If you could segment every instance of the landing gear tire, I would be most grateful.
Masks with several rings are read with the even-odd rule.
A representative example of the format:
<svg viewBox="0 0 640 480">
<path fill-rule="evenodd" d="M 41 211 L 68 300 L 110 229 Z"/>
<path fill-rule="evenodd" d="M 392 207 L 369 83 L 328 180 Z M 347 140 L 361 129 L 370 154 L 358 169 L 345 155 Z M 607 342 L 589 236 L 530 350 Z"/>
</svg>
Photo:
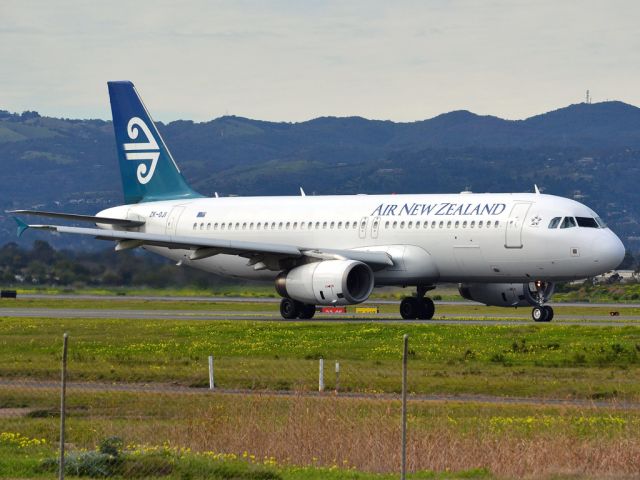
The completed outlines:
<svg viewBox="0 0 640 480">
<path fill-rule="evenodd" d="M 418 318 L 424 320 L 431 320 L 435 312 L 435 306 L 433 301 L 430 298 L 426 297 L 421 299 L 421 303 Z"/>
<path fill-rule="evenodd" d="M 303 319 L 309 319 L 313 318 L 316 312 L 316 306 L 312 304 L 303 304 L 303 305 L 298 316 L 298 318 Z"/>
<path fill-rule="evenodd" d="M 409 320 L 414 319 L 428 320 L 434 317 L 435 307 L 433 301 L 429 298 L 405 297 L 400 304 L 400 313 L 403 319 Z"/>
<path fill-rule="evenodd" d="M 418 318 L 419 311 L 421 306 L 418 298 L 414 297 L 405 297 L 400 304 L 400 313 L 403 319 L 407 320 L 416 319 Z"/>
<path fill-rule="evenodd" d="M 548 306 L 535 306 L 532 311 L 532 317 L 534 321 L 539 322 L 550 322 L 554 315 L 553 309 Z"/>
<path fill-rule="evenodd" d="M 301 310 L 304 305 L 303 304 L 292 299 L 286 298 L 282 298 L 280 305 L 280 310 L 281 316 L 285 319 L 296 319 L 299 315 Z"/>
</svg>

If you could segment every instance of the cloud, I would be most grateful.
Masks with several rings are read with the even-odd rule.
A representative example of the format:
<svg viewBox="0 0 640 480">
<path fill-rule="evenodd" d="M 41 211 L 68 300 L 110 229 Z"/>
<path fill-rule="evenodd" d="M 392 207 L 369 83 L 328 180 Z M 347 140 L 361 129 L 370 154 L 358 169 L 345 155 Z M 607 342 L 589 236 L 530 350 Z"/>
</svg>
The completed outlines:
<svg viewBox="0 0 640 480">
<path fill-rule="evenodd" d="M 358 115 L 371 118 L 416 120 L 459 108 L 511 118 L 521 118 L 580 100 L 588 87 L 596 98 L 618 98 L 640 104 L 635 85 L 640 68 L 636 59 L 640 38 L 635 22 L 640 10 L 638 2 L 619 0 L 610 2 L 530 0 L 478 2 L 469 0 L 413 1 L 251 1 L 115 1 L 98 3 L 69 0 L 50 1 L 1 1 L 0 47 L 2 108 L 14 110 L 36 109 L 50 115 L 109 117 L 106 80 L 133 79 L 156 117 L 166 121 L 178 118 L 204 120 L 228 113 L 256 118 L 297 121 L 323 115 Z"/>
</svg>

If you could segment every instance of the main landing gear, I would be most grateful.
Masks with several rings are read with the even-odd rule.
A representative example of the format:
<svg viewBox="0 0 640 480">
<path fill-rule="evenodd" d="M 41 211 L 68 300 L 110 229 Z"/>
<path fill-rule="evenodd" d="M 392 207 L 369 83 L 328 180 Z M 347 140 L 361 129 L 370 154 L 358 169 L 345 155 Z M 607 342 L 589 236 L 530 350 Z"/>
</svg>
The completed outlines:
<svg viewBox="0 0 640 480">
<path fill-rule="evenodd" d="M 429 298 L 424 296 L 428 290 L 435 288 L 435 287 L 418 286 L 417 291 L 417 296 L 413 297 L 405 297 L 400 304 L 400 313 L 403 319 L 415 319 L 428 320 L 432 319 L 435 312 L 435 306 L 433 301 Z"/>
<path fill-rule="evenodd" d="M 548 306 L 537 306 L 532 309 L 532 317 L 534 321 L 539 322 L 549 322 L 553 319 L 554 313 L 552 307 Z"/>
<path fill-rule="evenodd" d="M 307 304 L 288 298 L 282 298 L 280 305 L 280 313 L 284 319 L 311 319 L 315 315 L 316 307 L 312 304 Z"/>
</svg>

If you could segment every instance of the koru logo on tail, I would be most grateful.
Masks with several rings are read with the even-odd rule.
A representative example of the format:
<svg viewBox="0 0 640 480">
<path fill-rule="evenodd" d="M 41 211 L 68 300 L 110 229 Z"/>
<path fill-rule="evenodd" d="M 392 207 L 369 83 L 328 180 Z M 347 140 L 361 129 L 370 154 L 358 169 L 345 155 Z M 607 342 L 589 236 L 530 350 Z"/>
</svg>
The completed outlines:
<svg viewBox="0 0 640 480">
<path fill-rule="evenodd" d="M 153 176 L 159 158 L 160 152 L 159 147 L 150 130 L 143 120 L 138 117 L 134 117 L 129 120 L 127 127 L 127 131 L 128 137 L 132 140 L 136 140 L 141 130 L 146 137 L 146 142 L 124 143 L 125 156 L 127 160 L 142 161 L 152 161 L 149 168 L 145 162 L 138 165 L 137 172 L 137 179 L 141 185 L 149 182 Z"/>
</svg>

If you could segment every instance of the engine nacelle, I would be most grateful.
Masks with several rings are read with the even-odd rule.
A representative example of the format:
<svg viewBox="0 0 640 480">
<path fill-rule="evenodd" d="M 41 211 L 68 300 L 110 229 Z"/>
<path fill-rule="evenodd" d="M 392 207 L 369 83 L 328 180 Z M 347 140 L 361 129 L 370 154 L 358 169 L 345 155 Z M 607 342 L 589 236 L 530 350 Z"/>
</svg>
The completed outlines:
<svg viewBox="0 0 640 480">
<path fill-rule="evenodd" d="M 370 267 L 362 262 L 350 260 L 329 260 L 302 265 L 281 273 L 276 279 L 276 290 L 281 296 L 293 299 L 308 304 L 333 305 L 347 305 L 360 303 L 367 300 L 374 287 L 374 275 Z"/>
<path fill-rule="evenodd" d="M 489 306 L 501 306 L 505 307 L 514 306 L 536 306 L 547 302 L 553 294 L 555 284 L 548 282 L 532 282 L 523 284 L 505 283 L 481 283 L 459 284 L 459 291 L 460 295 L 469 300 L 479 302 Z"/>
</svg>

